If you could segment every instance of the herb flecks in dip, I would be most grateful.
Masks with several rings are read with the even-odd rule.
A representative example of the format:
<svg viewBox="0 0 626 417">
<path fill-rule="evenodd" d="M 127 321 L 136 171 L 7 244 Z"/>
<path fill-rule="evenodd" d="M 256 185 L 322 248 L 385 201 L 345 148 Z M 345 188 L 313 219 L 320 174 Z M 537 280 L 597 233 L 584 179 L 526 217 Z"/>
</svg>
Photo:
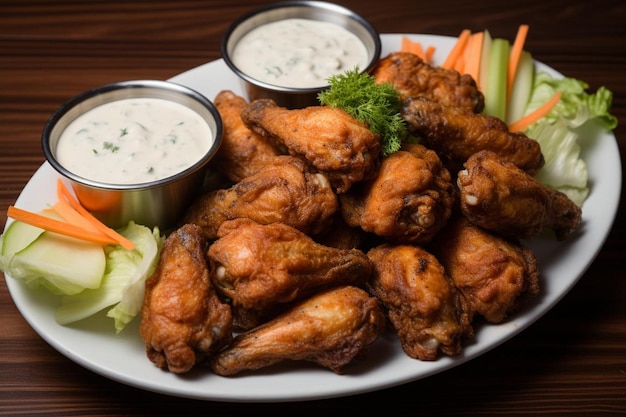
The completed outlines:
<svg viewBox="0 0 626 417">
<path fill-rule="evenodd" d="M 252 30 L 242 37 L 234 48 L 232 59 L 236 66 L 243 72 L 256 80 L 283 87 L 310 88 L 326 86 L 329 77 L 357 67 L 364 68 L 368 65 L 368 55 L 366 47 L 358 37 L 348 30 L 337 24 L 306 19 L 291 18 L 262 25 Z"/>
<path fill-rule="evenodd" d="M 147 98 L 129 98 L 103 104 L 82 114 L 69 124 L 59 139 L 56 150 L 56 156 L 60 164 L 73 173 L 90 180 L 111 184 L 134 184 L 150 182 L 172 176 L 192 166 L 204 156 L 211 146 L 213 138 L 210 126 L 198 113 L 180 104 L 163 99 Z"/>
</svg>

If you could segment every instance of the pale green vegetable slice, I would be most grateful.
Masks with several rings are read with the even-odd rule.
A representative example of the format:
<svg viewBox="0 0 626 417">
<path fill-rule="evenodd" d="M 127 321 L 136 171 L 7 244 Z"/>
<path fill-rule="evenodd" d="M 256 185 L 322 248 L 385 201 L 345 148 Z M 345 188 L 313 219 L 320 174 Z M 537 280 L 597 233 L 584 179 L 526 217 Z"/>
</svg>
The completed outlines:
<svg viewBox="0 0 626 417">
<path fill-rule="evenodd" d="M 517 72 L 510 92 L 506 109 L 506 114 L 505 123 L 510 124 L 517 121 L 523 117 L 533 89 L 534 65 L 532 57 L 530 53 L 526 51 L 522 51 L 518 65 Z"/>
<path fill-rule="evenodd" d="M 489 57 L 487 69 L 487 83 L 485 87 L 485 104 L 484 113 L 504 120 L 506 116 L 507 88 L 507 73 L 510 45 L 507 39 L 495 38 L 491 42 L 491 46 L 489 52 Z"/>
<path fill-rule="evenodd" d="M 23 280 L 28 285 L 34 287 L 44 287 L 56 294 L 76 294 L 88 288 L 99 288 L 104 273 L 106 261 L 104 251 L 101 245 L 94 243 L 76 239 L 51 232 L 45 231 L 25 248 L 15 253 L 6 270 L 12 278 Z"/>
<path fill-rule="evenodd" d="M 101 286 L 97 289 L 84 291 L 80 294 L 62 297 L 61 305 L 55 313 L 55 318 L 58 323 L 64 325 L 84 319 L 108 307 L 116 305 L 106 314 L 114 319 L 115 328 L 117 332 L 121 331 L 140 311 L 143 300 L 145 281 L 154 270 L 164 238 L 160 236 L 158 227 L 151 230 L 145 226 L 137 225 L 131 221 L 127 226 L 118 232 L 135 243 L 135 249 L 129 251 L 120 246 L 106 246 L 106 255 L 107 263 Z"/>
<path fill-rule="evenodd" d="M 492 38 L 489 31 L 485 29 L 483 37 L 483 43 L 481 51 L 481 60 L 479 74 L 479 78 L 478 82 L 480 90 L 485 94 L 488 82 L 489 63 L 489 59 L 492 41 Z"/>
<path fill-rule="evenodd" d="M 15 253 L 19 252 L 30 244 L 41 235 L 44 231 L 43 229 L 18 221 L 13 221 L 7 228 L 4 234 L 0 236 L 0 270 L 7 272 L 8 266 Z"/>
</svg>

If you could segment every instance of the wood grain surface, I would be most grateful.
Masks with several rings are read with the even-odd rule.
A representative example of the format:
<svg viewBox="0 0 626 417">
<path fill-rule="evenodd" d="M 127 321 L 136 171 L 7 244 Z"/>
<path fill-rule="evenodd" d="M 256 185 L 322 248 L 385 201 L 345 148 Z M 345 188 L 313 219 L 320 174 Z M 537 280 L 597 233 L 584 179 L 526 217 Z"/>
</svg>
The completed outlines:
<svg viewBox="0 0 626 417">
<path fill-rule="evenodd" d="M 2 278 L 0 282 L 0 415 L 15 416 L 67 416 L 250 415 L 306 411 L 353 415 L 369 408 L 405 416 L 510 416 L 514 415 L 579 416 L 626 416 L 626 226 L 623 195 L 619 213 L 603 248 L 579 282 L 559 304 L 527 330 L 488 353 L 457 368 L 412 383 L 367 394 L 318 401 L 271 404 L 208 402 L 160 395 L 117 383 L 81 367 L 56 351 L 34 332 L 18 311 Z M 39 139 L 45 122 L 62 103 L 78 93 L 104 83 L 141 78 L 165 79 L 220 57 L 219 43 L 224 30 L 238 16 L 265 2 L 249 0 L 196 0 L 166 1 L 0 0 L 0 227 L 6 222 L 6 211 L 44 160 Z M 519 23 L 530 24 L 527 46 L 535 58 L 569 76 L 585 80 L 593 91 L 603 85 L 615 93 L 612 110 L 621 123 L 615 131 L 623 165 L 626 153 L 626 2 L 606 0 L 583 1 L 553 0 L 501 1 L 345 0 L 336 2 L 353 9 L 371 21 L 381 33 L 427 33 L 455 36 L 464 28 L 475 30 L 489 29 L 493 36 L 513 39 Z M 614 174 L 624 180 L 623 171 Z"/>
</svg>

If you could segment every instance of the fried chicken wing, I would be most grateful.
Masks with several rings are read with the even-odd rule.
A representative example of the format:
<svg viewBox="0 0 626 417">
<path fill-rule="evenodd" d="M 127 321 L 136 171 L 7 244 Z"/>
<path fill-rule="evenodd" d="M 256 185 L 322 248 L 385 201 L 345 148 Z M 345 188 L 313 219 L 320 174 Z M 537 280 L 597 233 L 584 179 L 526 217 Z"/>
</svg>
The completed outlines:
<svg viewBox="0 0 626 417">
<path fill-rule="evenodd" d="M 465 312 L 464 300 L 453 285 L 443 267 L 433 255 L 422 248 L 414 245 L 397 245 L 383 244 L 370 250 L 367 254 L 375 268 L 369 282 L 369 289 L 381 302 L 406 354 L 412 358 L 423 360 L 435 360 L 440 353 L 452 356 L 461 353 L 463 340 L 473 335 L 469 317 Z"/>
<path fill-rule="evenodd" d="M 275 102 L 269 99 L 260 99 L 252 102 L 241 114 L 243 121 L 254 131 L 265 137 L 273 138 L 286 147 L 291 155 L 301 158 L 326 175 L 338 194 L 347 191 L 353 183 L 372 177 L 378 169 L 381 150 L 381 137 L 340 109 L 327 106 L 314 106 L 293 110 L 278 106 Z"/>
<path fill-rule="evenodd" d="M 438 152 L 441 157 L 450 161 L 454 166 L 459 166 L 463 163 L 473 154 L 481 150 L 490 150 L 497 153 L 505 160 L 514 164 L 530 174 L 536 173 L 544 164 L 544 159 L 539 143 L 521 132 L 510 132 L 507 125 L 501 120 L 495 117 L 475 113 L 459 107 L 446 106 L 432 100 L 421 97 L 411 97 L 404 101 L 401 112 L 408 125 L 409 130 L 421 138 L 424 145 Z"/>
<path fill-rule="evenodd" d="M 580 226 L 582 214 L 582 210 L 563 193 L 547 187 L 513 164 L 504 160 L 494 152 L 481 151 L 469 158 L 465 165 L 465 169 L 459 172 L 457 181 L 460 192 L 460 205 L 462 213 L 475 224 L 504 236 L 516 239 L 525 239 L 534 237 L 544 229 L 552 229 L 559 240 L 565 239 L 571 232 Z"/>
<path fill-rule="evenodd" d="M 400 150 L 382 159 L 379 173 L 376 179 L 358 184 L 346 193 L 339 195 L 341 213 L 348 224 L 383 237 L 395 243 L 427 243 L 437 231 L 441 229 L 450 216 L 456 193 L 449 171 L 445 168 L 435 152 L 417 144 L 404 144 Z"/>
<path fill-rule="evenodd" d="M 232 341 L 232 318 L 230 306 L 221 302 L 211 285 L 206 257 L 207 243 L 199 227 L 192 225 L 184 225 L 169 235 L 164 243 L 156 269 L 146 282 L 145 293 L 141 314 L 140 335 L 145 344 L 148 358 L 157 366 L 175 373 L 183 373 L 188 371 L 198 363 Z"/>
<path fill-rule="evenodd" d="M 277 223 L 285 223 L 307 233 L 316 234 L 326 229 L 330 219 L 339 207 L 337 198 L 324 174 L 309 172 L 307 165 L 299 159 L 285 155 L 277 157 L 273 162 L 266 165 L 259 171 L 226 189 L 213 190 L 202 196 L 190 206 L 185 215 L 183 221 L 200 225 L 209 239 L 216 239 L 219 226 L 225 221 L 240 218 L 248 218 L 262 224 Z"/>
<path fill-rule="evenodd" d="M 210 164 L 214 167 L 231 181 L 235 183 L 255 173 L 261 168 L 272 161 L 279 155 L 283 153 L 267 140 L 249 129 L 243 122 L 241 118 L 241 111 L 249 105 L 245 99 L 229 90 L 223 90 L 214 98 L 214 103 L 221 117 L 223 125 L 223 138 L 219 149 Z"/>
<path fill-rule="evenodd" d="M 350 363 L 378 338 L 384 328 L 385 319 L 378 301 L 363 290 L 352 286 L 343 286 L 318 293 L 296 305 L 280 316 L 262 325 L 236 337 L 232 344 L 213 358 L 211 362 L 212 369 L 219 375 L 226 376 L 249 370 L 254 370 L 270 366 L 285 360 L 314 362 L 339 374 L 345 372 L 346 366 Z"/>
<path fill-rule="evenodd" d="M 362 251 L 355 249 L 338 249 L 318 244 L 305 234 L 290 226 L 278 223 L 266 225 L 261 225 L 248 219 L 239 219 L 222 224 L 219 230 L 219 239 L 212 244 L 208 251 L 212 281 L 219 292 L 230 300 L 235 316 L 235 327 L 247 329 L 256 324 L 255 318 L 260 321 L 290 303 L 308 296 L 321 289 L 344 284 L 364 285 L 371 271 L 371 265 L 367 257 Z"/>
<path fill-rule="evenodd" d="M 483 316 L 489 323 L 500 323 L 527 301 L 538 294 L 539 290 L 537 260 L 533 252 L 517 240 L 505 239 L 473 224 L 462 216 L 456 216 L 433 240 L 431 250 L 444 267 L 456 287 L 464 296 L 468 303 L 470 318 L 477 314 Z"/>
<path fill-rule="evenodd" d="M 462 75 L 455 70 L 431 66 L 415 54 L 402 52 L 393 52 L 378 62 L 372 73 L 377 83 L 381 84 L 387 82 L 391 83 L 403 99 L 415 96 L 423 96 L 448 106 L 462 107 L 476 113 L 482 112 L 484 105 L 484 94 L 478 90 L 475 79 L 466 74 Z"/>
</svg>

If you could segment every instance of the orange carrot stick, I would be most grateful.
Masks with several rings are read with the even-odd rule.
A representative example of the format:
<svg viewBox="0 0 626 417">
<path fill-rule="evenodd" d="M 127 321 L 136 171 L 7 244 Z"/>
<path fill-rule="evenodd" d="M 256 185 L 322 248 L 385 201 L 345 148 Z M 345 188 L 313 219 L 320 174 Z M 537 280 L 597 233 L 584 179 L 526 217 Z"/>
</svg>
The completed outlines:
<svg viewBox="0 0 626 417">
<path fill-rule="evenodd" d="M 479 73 L 481 61 L 482 49 L 484 33 L 483 31 L 472 34 L 468 44 L 466 58 L 465 73 L 468 74 L 478 83 L 479 79 Z"/>
<path fill-rule="evenodd" d="M 422 46 L 420 42 L 415 42 L 410 39 L 406 36 L 402 36 L 401 43 L 401 47 L 400 51 L 403 52 L 413 53 L 414 54 L 425 60 L 425 55 Z"/>
<path fill-rule="evenodd" d="M 510 93 L 513 85 L 519 64 L 520 59 L 528 33 L 529 27 L 528 25 L 520 25 L 515 39 L 511 49 L 509 60 L 507 76 L 507 98 Z"/>
<path fill-rule="evenodd" d="M 62 219 L 69 223 L 91 231 L 95 233 L 102 233 L 79 213 L 70 206 L 68 202 L 64 199 L 59 199 L 51 208 L 53 212 L 55 212 L 60 215 Z M 108 235 L 103 234 L 104 237 Z"/>
<path fill-rule="evenodd" d="M 39 214 L 17 208 L 13 206 L 9 206 L 7 212 L 7 216 L 22 222 L 48 231 L 83 240 L 97 243 L 105 245 L 112 244 L 117 244 L 118 242 L 108 236 L 98 233 L 94 233 L 90 231 L 74 225 Z"/>
<path fill-rule="evenodd" d="M 454 68 L 456 62 L 463 53 L 469 39 L 471 32 L 469 29 L 464 29 L 459 36 L 454 46 L 448 55 L 442 66 L 443 68 L 450 69 Z"/>
<path fill-rule="evenodd" d="M 130 250 L 134 249 L 135 245 L 134 243 L 100 221 L 84 208 L 80 203 L 71 193 L 59 177 L 57 180 L 57 191 L 70 205 L 73 208 L 91 223 L 97 229 L 111 238 L 126 249 Z"/>
<path fill-rule="evenodd" d="M 551 111 L 552 109 L 558 102 L 560 100 L 561 94 L 560 92 L 556 92 L 549 100 L 529 114 L 514 122 L 509 125 L 509 130 L 513 132 L 518 131 L 523 131 L 529 126 L 543 117 Z"/>
<path fill-rule="evenodd" d="M 437 49 L 433 46 L 429 46 L 426 48 L 425 55 L 425 61 L 430 64 L 432 62 L 432 58 L 436 50 Z"/>
</svg>

